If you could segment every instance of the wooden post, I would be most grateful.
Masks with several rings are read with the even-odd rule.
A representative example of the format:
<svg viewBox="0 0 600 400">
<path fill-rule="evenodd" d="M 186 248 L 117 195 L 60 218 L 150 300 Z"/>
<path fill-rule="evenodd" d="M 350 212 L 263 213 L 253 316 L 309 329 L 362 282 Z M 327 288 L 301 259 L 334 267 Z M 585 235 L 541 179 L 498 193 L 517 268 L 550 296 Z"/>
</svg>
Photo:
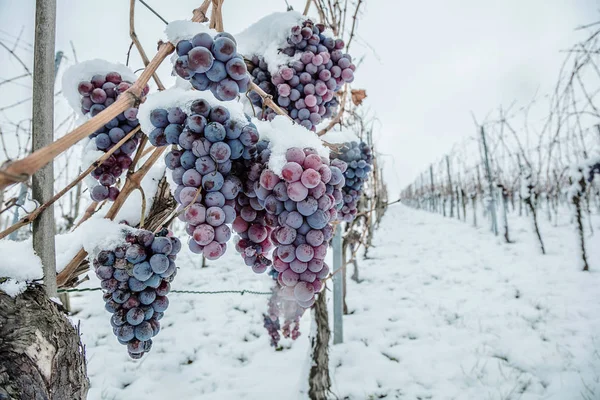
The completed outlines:
<svg viewBox="0 0 600 400">
<path fill-rule="evenodd" d="M 334 313 L 334 336 L 333 343 L 336 344 L 343 343 L 343 279 L 340 268 L 343 268 L 342 263 L 342 247 L 341 228 L 340 224 L 337 224 L 332 244 L 333 250 L 333 282 L 334 288 L 333 292 L 334 300 L 334 305 L 333 309 Z"/>
<path fill-rule="evenodd" d="M 32 137 L 33 152 L 37 151 L 53 142 L 54 122 L 53 124 L 54 109 L 55 35 L 56 11 L 56 0 L 36 0 L 36 7 L 33 84 Z M 55 231 L 54 206 L 52 205 L 45 210 L 33 223 L 33 244 L 34 250 L 41 259 L 43 265 L 44 279 L 46 294 L 50 297 L 57 297 L 55 246 Z M 33 198 L 41 205 L 53 197 L 54 172 L 53 163 L 49 162 L 32 176 L 32 192 Z"/>
</svg>

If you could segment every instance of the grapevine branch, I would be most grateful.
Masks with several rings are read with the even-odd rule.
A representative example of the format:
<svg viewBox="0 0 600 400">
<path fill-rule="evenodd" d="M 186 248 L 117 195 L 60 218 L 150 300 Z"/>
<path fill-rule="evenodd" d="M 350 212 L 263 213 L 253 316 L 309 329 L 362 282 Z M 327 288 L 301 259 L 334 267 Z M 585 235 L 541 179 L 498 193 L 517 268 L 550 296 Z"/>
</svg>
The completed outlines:
<svg viewBox="0 0 600 400">
<path fill-rule="evenodd" d="M 79 141 L 100 128 L 121 113 L 142 101 L 141 94 L 145 86 L 160 65 L 175 48 L 171 42 L 160 42 L 157 54 L 149 63 L 134 84 L 125 92 L 110 106 L 88 121 L 56 141 L 24 158 L 13 162 L 0 170 L 0 189 L 4 189 L 12 184 L 27 180 L 30 176 Z M 210 3 L 206 0 L 200 8 L 194 10 L 193 22 L 203 21 L 206 17 L 206 10 Z"/>
<path fill-rule="evenodd" d="M 138 126 L 130 132 L 114 146 L 93 163 L 84 171 L 51 199 L 30 213 L 15 224 L 0 233 L 0 240 L 22 227 L 31 223 L 46 209 L 54 203 L 81 181 L 95 169 L 97 168 L 128 140 L 139 131 L 140 127 Z"/>
</svg>

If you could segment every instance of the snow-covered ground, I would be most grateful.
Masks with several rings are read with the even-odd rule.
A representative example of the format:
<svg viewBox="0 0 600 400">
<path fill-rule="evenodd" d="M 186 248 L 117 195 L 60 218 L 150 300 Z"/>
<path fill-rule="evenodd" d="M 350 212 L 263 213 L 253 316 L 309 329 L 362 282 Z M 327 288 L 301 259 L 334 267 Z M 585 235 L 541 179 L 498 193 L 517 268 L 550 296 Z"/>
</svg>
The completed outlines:
<svg viewBox="0 0 600 400">
<path fill-rule="evenodd" d="M 398 205 L 391 206 L 377 233 L 368 259 L 360 261 L 361 284 L 348 280 L 347 302 L 350 314 L 344 317 L 345 343 L 331 346 L 330 363 L 332 390 L 341 399 L 552 399 L 600 399 L 600 245 L 600 233 L 588 239 L 592 272 L 584 273 L 579 269 L 576 236 L 571 226 L 550 227 L 541 217 L 542 230 L 549 255 L 541 256 L 526 218 L 511 218 L 511 233 L 516 243 L 504 244 L 501 237 L 495 238 L 487 229 Z M 140 361 L 131 361 L 113 336 L 99 291 L 72 295 L 75 320 L 79 319 L 89 362 L 88 368 L 91 384 L 89 399 L 139 400 L 146 399 L 305 399 L 311 318 L 308 312 L 301 321 L 302 336 L 296 342 L 284 341 L 284 350 L 276 352 L 269 345 L 269 339 L 262 325 L 268 296 L 231 294 L 209 295 L 173 294 L 152 351 Z M 178 260 L 180 271 L 172 288 L 201 290 L 246 289 L 268 291 L 272 282 L 267 276 L 257 276 L 242 264 L 234 252 L 202 269 L 198 258 L 184 251 Z M 85 285 L 98 286 L 94 278 Z"/>
</svg>

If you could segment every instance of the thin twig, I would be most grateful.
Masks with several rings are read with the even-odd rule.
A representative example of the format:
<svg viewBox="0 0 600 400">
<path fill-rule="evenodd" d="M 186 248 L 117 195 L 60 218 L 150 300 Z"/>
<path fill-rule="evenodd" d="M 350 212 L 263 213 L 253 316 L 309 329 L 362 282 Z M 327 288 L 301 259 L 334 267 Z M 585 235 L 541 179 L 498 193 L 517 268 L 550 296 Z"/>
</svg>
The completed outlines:
<svg viewBox="0 0 600 400">
<path fill-rule="evenodd" d="M 122 139 L 93 163 L 84 171 L 77 176 L 74 180 L 61 190 L 49 200 L 34 210 L 15 224 L 0 233 L 0 239 L 5 237 L 24 226 L 31 223 L 46 209 L 53 204 L 87 176 L 95 169 L 97 168 L 128 140 L 140 130 L 139 124 L 137 127 L 130 132 Z"/>
<path fill-rule="evenodd" d="M 143 47 L 139 41 L 137 35 L 135 31 L 135 13 L 134 15 L 135 7 L 135 0 L 130 0 L 130 17 L 129 21 L 130 25 L 130 37 L 135 45 L 141 57 L 145 67 L 147 68 L 150 62 L 147 56 Z M 165 90 L 165 88 L 161 81 L 156 72 L 153 72 L 152 76 L 159 90 Z M 142 3 L 148 7 L 142 0 L 140 0 Z"/>
</svg>

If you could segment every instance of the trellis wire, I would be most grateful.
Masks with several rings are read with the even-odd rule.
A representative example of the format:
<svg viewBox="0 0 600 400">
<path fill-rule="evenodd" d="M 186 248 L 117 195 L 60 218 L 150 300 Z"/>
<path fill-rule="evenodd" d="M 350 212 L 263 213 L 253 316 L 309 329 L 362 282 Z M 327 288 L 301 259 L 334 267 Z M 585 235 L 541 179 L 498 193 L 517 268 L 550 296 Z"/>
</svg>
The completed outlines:
<svg viewBox="0 0 600 400">
<path fill-rule="evenodd" d="M 172 290 L 168 293 L 191 294 L 235 294 L 239 293 L 241 295 L 247 294 L 264 295 L 270 295 L 273 293 L 271 291 L 267 292 L 256 291 L 243 289 L 241 290 L 231 290 L 209 291 L 180 290 Z M 100 291 L 104 289 L 98 287 L 93 288 L 82 288 L 60 289 L 59 288 L 58 293 L 64 293 Z"/>
</svg>

